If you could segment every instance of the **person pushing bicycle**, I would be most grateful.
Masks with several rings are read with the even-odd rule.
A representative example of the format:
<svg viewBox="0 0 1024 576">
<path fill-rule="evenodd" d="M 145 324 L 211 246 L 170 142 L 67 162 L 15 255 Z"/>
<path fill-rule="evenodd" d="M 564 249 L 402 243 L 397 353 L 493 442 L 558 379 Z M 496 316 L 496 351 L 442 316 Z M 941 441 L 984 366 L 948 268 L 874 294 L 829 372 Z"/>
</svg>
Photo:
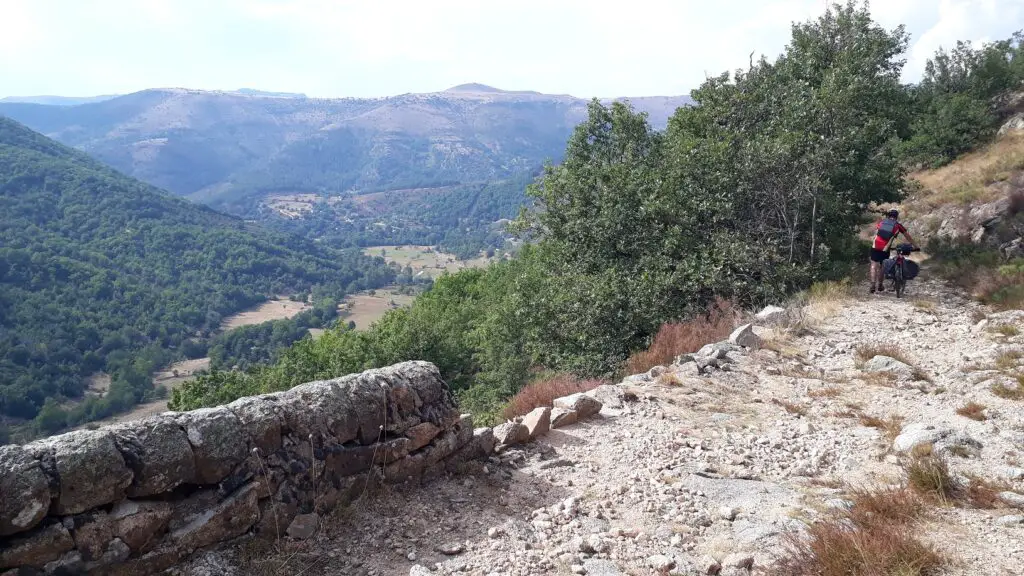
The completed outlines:
<svg viewBox="0 0 1024 576">
<path fill-rule="evenodd" d="M 870 293 L 884 292 L 883 282 L 885 274 L 883 268 L 883 264 L 890 256 L 894 240 L 902 233 L 913 246 L 914 241 L 908 230 L 898 221 L 899 211 L 891 208 L 887 213 L 885 218 L 877 223 L 870 258 Z"/>
</svg>

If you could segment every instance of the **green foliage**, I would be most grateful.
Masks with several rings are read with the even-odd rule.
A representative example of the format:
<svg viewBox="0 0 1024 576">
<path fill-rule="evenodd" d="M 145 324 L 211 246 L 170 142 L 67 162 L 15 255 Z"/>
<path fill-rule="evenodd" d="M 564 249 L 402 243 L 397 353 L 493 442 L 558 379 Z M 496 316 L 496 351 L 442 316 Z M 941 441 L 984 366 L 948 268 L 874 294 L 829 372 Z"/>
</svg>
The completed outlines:
<svg viewBox="0 0 1024 576">
<path fill-rule="evenodd" d="M 211 369 L 220 370 L 236 367 L 244 369 L 260 364 L 269 363 L 276 359 L 280 351 L 308 335 L 311 328 L 323 328 L 337 318 L 337 302 L 329 298 L 321 301 L 312 309 L 304 311 L 289 319 L 274 320 L 255 325 L 238 327 L 214 337 L 210 343 L 208 354 L 211 361 Z"/>
<path fill-rule="evenodd" d="M 817 21 L 793 27 L 793 42 L 776 62 L 758 61 L 747 71 L 711 79 L 694 94 L 700 106 L 677 111 L 666 133 L 655 132 L 645 117 L 624 104 L 590 103 L 587 120 L 573 131 L 562 164 L 549 166 L 527 193 L 535 204 L 516 221 L 515 231 L 531 241 L 514 260 L 442 277 L 408 309 L 392 311 L 364 333 L 337 328 L 316 341 L 300 340 L 272 366 L 245 374 L 205 377 L 176 392 L 172 405 L 178 410 L 219 403 L 238 394 L 286 389 L 299 383 L 413 359 L 434 362 L 467 408 L 489 417 L 541 367 L 585 376 L 613 374 L 634 349 L 644 348 L 663 323 L 702 313 L 717 296 L 757 304 L 832 274 L 854 254 L 854 232 L 867 203 L 897 200 L 904 176 L 891 148 L 905 119 L 904 92 L 898 81 L 906 39 L 901 29 L 886 31 L 873 24 L 866 9 L 851 3 L 834 9 Z"/>
<path fill-rule="evenodd" d="M 514 218 L 526 201 L 524 191 L 530 180 L 526 175 L 512 179 L 476 184 L 465 184 L 425 189 L 388 191 L 371 194 L 347 194 L 322 198 L 313 204 L 311 212 L 300 218 L 288 218 L 265 206 L 253 205 L 248 200 L 235 206 L 238 213 L 274 229 L 303 236 L 341 247 L 365 247 L 383 245 L 430 245 L 463 259 L 475 258 L 485 250 L 505 247 L 507 235 L 499 220 Z"/>
<path fill-rule="evenodd" d="M 920 84 L 909 89 L 912 100 L 911 137 L 901 145 L 902 155 L 909 161 L 934 167 L 943 165 L 992 137 L 1003 117 L 1003 111 L 999 109 L 999 98 L 1014 89 L 1019 89 L 1024 79 L 1024 34 L 1018 32 L 1008 39 L 975 47 L 969 42 L 959 42 L 949 53 L 941 48 L 927 64 L 924 76 Z"/>
<path fill-rule="evenodd" d="M 259 230 L 242 221 L 178 199 L 116 173 L 81 154 L 45 138 L 12 121 L 0 117 L 0 415 L 21 419 L 33 418 L 47 405 L 38 425 L 50 431 L 64 419 L 69 425 L 107 416 L 154 395 L 149 376 L 157 368 L 185 354 L 201 352 L 200 342 L 219 329 L 222 318 L 281 293 L 310 292 L 318 298 L 391 283 L 395 273 L 381 262 L 354 251 L 334 252 L 293 236 Z M 111 390 L 102 398 L 89 398 L 66 412 L 49 400 L 82 398 L 86 375 L 105 370 L 112 378 Z"/>
</svg>

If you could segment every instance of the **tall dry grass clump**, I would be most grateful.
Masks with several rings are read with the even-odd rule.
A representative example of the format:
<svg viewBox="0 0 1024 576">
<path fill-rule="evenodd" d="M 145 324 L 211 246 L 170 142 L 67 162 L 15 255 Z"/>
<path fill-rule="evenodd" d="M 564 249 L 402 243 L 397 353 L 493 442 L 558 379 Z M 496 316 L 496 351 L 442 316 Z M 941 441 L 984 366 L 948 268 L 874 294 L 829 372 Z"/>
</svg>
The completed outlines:
<svg viewBox="0 0 1024 576">
<path fill-rule="evenodd" d="M 878 490 L 858 490 L 853 492 L 849 509 L 837 512 L 824 520 L 810 525 L 804 534 L 791 536 L 787 552 L 768 572 L 773 576 L 930 576 L 940 573 L 948 561 L 935 550 L 917 539 L 910 528 L 926 511 L 924 503 L 913 493 L 903 488 L 889 488 Z"/>
<path fill-rule="evenodd" d="M 704 314 L 689 320 L 663 324 L 646 350 L 635 353 L 628 359 L 625 368 L 628 374 L 636 374 L 646 372 L 655 366 L 671 364 L 678 355 L 696 352 L 706 344 L 722 341 L 730 335 L 739 313 L 731 302 L 720 299 Z"/>
<path fill-rule="evenodd" d="M 545 406 L 551 407 L 555 399 L 577 393 L 589 391 L 606 382 L 595 379 L 580 379 L 570 374 L 559 373 L 552 376 L 540 379 L 527 385 L 509 400 L 502 412 L 502 416 L 506 419 L 511 419 L 528 413 L 535 408 Z"/>
</svg>

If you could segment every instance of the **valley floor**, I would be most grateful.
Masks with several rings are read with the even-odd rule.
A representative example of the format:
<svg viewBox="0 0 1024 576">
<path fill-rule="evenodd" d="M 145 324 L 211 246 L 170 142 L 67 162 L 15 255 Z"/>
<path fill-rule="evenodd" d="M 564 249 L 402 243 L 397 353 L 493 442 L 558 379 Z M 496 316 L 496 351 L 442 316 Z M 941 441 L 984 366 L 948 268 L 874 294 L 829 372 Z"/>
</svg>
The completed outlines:
<svg viewBox="0 0 1024 576">
<path fill-rule="evenodd" d="M 200 556 L 179 570 L 181 574 L 469 575 L 616 574 L 705 574 L 716 561 L 723 564 L 722 574 L 763 574 L 786 545 L 788 533 L 845 505 L 849 488 L 903 483 L 904 475 L 890 434 L 863 424 L 873 417 L 907 425 L 924 424 L 955 449 L 948 460 L 955 475 L 973 475 L 1024 493 L 1024 410 L 1021 401 L 994 395 L 990 387 L 1014 371 L 1024 348 L 1024 312 L 997 313 L 979 326 L 979 307 L 935 281 L 913 282 L 907 298 L 862 295 L 836 304 L 807 336 L 766 335 L 765 347 L 752 352 L 730 352 L 724 369 L 700 376 L 674 365 L 656 379 L 641 375 L 597 391 L 605 406 L 599 418 L 556 430 L 532 444 L 508 451 L 470 474 L 437 480 L 421 487 L 389 487 L 326 520 L 315 538 L 260 545 L 254 542 Z M 1024 517 L 1005 504 L 986 510 L 953 503 L 935 503 L 914 533 L 953 560 L 946 574 L 1024 574 Z M 896 343 L 919 370 L 915 376 L 890 380 L 863 371 L 856 352 L 859 345 Z M 970 400 L 985 406 L 981 422 L 955 413 Z"/>
</svg>

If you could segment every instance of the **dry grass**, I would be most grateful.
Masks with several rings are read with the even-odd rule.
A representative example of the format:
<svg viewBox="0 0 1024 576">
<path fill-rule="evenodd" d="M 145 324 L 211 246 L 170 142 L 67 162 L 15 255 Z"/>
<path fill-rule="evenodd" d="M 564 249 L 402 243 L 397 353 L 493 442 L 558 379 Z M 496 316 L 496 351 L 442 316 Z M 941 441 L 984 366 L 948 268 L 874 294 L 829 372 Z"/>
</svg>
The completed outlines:
<svg viewBox="0 0 1024 576">
<path fill-rule="evenodd" d="M 913 366 L 913 362 L 898 345 L 882 343 L 880 344 L 862 344 L 857 346 L 855 353 L 856 358 L 860 363 L 864 363 L 877 356 L 887 356 L 904 363 Z"/>
<path fill-rule="evenodd" d="M 920 172 L 911 176 L 923 185 L 924 191 L 908 201 L 904 206 L 908 215 L 922 215 L 932 212 L 938 207 L 951 204 L 958 205 L 996 200 L 998 191 L 988 188 L 990 184 L 1008 179 L 1015 171 L 1024 169 L 1024 135 L 1013 134 L 999 139 L 975 152 L 962 156 L 952 163 L 939 169 Z"/>
<path fill-rule="evenodd" d="M 1019 360 L 1024 356 L 1021 352 L 1014 350 L 1008 350 L 1000 353 L 996 358 L 994 362 L 994 369 L 1002 371 L 1009 371 L 1015 369 L 1019 363 Z"/>
<path fill-rule="evenodd" d="M 870 372 L 862 374 L 861 379 L 867 384 L 872 386 L 887 387 L 895 387 L 897 380 L 896 375 L 888 372 Z"/>
<path fill-rule="evenodd" d="M 656 366 L 670 364 L 678 355 L 695 352 L 707 344 L 721 341 L 730 335 L 737 316 L 736 308 L 728 301 L 718 300 L 705 315 L 686 321 L 664 324 L 655 336 L 647 350 L 635 353 L 627 361 L 625 369 L 630 374 L 637 374 L 645 372 Z"/>
<path fill-rule="evenodd" d="M 914 522 L 926 511 L 923 503 L 913 494 L 904 489 L 887 489 L 879 491 L 858 491 L 853 494 L 853 505 L 849 511 L 837 512 L 831 517 L 811 525 L 803 537 L 792 536 L 786 553 L 767 573 L 773 576 L 926 576 L 938 574 L 947 563 L 946 559 L 933 549 L 915 538 L 912 529 Z"/>
<path fill-rule="evenodd" d="M 841 395 L 843 392 L 840 388 L 834 387 L 827 387 L 809 391 L 808 394 L 811 398 L 835 398 Z"/>
<path fill-rule="evenodd" d="M 967 486 L 962 490 L 961 499 L 972 507 L 980 509 L 991 509 L 1000 508 L 1005 506 L 999 496 L 1000 492 L 1009 491 L 1013 488 L 1009 484 L 1002 482 L 994 482 L 986 480 L 976 476 L 969 476 L 969 481 Z"/>
<path fill-rule="evenodd" d="M 858 418 L 861 425 L 868 427 L 876 428 L 883 433 L 890 443 L 899 435 L 902 430 L 904 419 L 903 417 L 892 413 L 887 419 L 865 414 L 860 414 Z"/>
<path fill-rule="evenodd" d="M 988 407 L 970 400 L 966 405 L 956 409 L 956 414 L 978 421 L 982 421 L 987 420 L 987 416 L 984 414 L 984 410 Z"/>
<path fill-rule="evenodd" d="M 991 386 L 990 391 L 996 396 L 1004 399 L 1013 400 L 1024 400 L 1024 386 L 1020 382 L 1015 386 L 1009 386 L 998 381 Z"/>
<path fill-rule="evenodd" d="M 884 488 L 872 490 L 864 489 L 856 489 L 851 492 L 853 504 L 849 512 L 851 518 L 856 524 L 865 525 L 875 522 L 881 522 L 900 525 L 907 525 L 925 514 L 926 509 L 925 504 L 915 493 L 903 487 L 897 488 Z"/>
<path fill-rule="evenodd" d="M 788 413 L 800 416 L 805 416 L 807 413 L 807 409 L 804 405 L 792 403 L 787 401 L 772 398 L 771 403 L 781 407 Z"/>
<path fill-rule="evenodd" d="M 553 400 L 558 398 L 576 393 L 591 390 L 606 382 L 599 380 L 582 380 L 568 374 L 556 374 L 556 375 L 530 383 L 517 393 L 507 404 L 503 410 L 502 414 L 505 419 L 511 419 L 528 413 L 535 408 L 543 406 L 552 406 Z"/>
<path fill-rule="evenodd" d="M 1020 334 L 1020 330 L 1016 326 L 1009 324 L 1001 324 L 992 328 L 991 331 L 1006 337 L 1012 337 L 1016 336 Z"/>
<path fill-rule="evenodd" d="M 841 281 L 826 281 L 814 283 L 806 292 L 804 296 L 806 300 L 804 325 L 811 328 L 815 325 L 833 316 L 841 310 L 846 302 L 852 298 L 852 284 L 848 278 Z"/>
<path fill-rule="evenodd" d="M 903 462 L 903 467 L 906 474 L 909 487 L 922 496 L 944 503 L 954 500 L 957 496 L 958 486 L 949 471 L 947 463 L 944 458 L 931 452 L 931 445 L 924 449 L 914 451 L 910 458 Z"/>
<path fill-rule="evenodd" d="M 937 307 L 937 304 L 931 300 L 918 299 L 913 301 L 914 308 L 925 312 L 934 313 Z"/>
</svg>

